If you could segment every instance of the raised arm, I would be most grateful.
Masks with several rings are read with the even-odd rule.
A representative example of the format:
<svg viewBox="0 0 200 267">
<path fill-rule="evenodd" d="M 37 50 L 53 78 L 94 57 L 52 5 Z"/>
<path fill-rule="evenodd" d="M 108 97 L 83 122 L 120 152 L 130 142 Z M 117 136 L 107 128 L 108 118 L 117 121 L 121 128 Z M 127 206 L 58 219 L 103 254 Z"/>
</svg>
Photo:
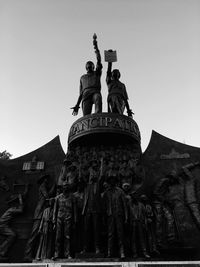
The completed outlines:
<svg viewBox="0 0 200 267">
<path fill-rule="evenodd" d="M 101 57 L 100 52 L 98 46 L 97 40 L 97 36 L 94 32 L 93 39 L 93 44 L 97 60 L 97 62 L 96 71 L 102 72 L 100 71 L 102 70 Z"/>
<path fill-rule="evenodd" d="M 108 62 L 108 65 L 106 78 L 106 82 L 108 85 L 111 81 L 112 71 L 112 62 Z"/>
</svg>

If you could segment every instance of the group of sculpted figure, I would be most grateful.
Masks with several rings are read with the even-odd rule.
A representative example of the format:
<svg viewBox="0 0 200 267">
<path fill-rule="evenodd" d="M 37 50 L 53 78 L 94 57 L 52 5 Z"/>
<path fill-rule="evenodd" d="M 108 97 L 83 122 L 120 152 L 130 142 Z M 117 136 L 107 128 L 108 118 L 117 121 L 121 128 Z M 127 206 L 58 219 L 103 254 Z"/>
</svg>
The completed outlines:
<svg viewBox="0 0 200 267">
<path fill-rule="evenodd" d="M 125 182 L 121 183 L 119 179 L 119 172 L 113 167 L 106 170 L 102 158 L 100 162 L 95 158 L 89 161 L 90 167 L 86 170 L 80 171 L 73 162 L 66 158 L 64 162 L 66 168 L 62 175 L 62 185 L 58 186 L 56 195 L 52 196 L 52 190 L 47 191 L 47 183 L 48 177 L 44 176 L 39 179 L 39 200 L 36 208 L 31 236 L 27 244 L 26 255 L 26 260 L 34 258 L 38 260 L 42 259 L 51 258 L 56 259 L 61 257 L 70 259 L 77 253 L 83 254 L 91 252 L 97 255 L 106 254 L 107 257 L 119 257 L 123 259 L 130 249 L 133 258 L 137 258 L 139 253 L 146 258 L 150 258 L 148 252 L 153 253 L 158 252 L 156 249 L 155 236 L 153 230 L 153 214 L 151 206 L 146 196 L 136 197 L 134 193 L 130 192 L 131 186 L 129 182 Z"/>
<path fill-rule="evenodd" d="M 168 197 L 169 187 L 179 183 L 180 176 L 184 182 L 185 186 L 185 201 L 197 226 L 200 227 L 200 215 L 197 197 L 195 194 L 195 185 L 191 170 L 200 164 L 196 163 L 183 166 L 180 173 L 173 172 L 158 180 L 154 186 L 151 195 L 148 197 L 142 193 L 138 193 L 133 190 L 134 179 L 130 179 L 122 182 L 119 170 L 116 166 L 110 164 L 109 168 L 105 168 L 103 159 L 94 158 L 90 161 L 87 169 L 80 169 L 75 162 L 71 161 L 72 157 L 66 157 L 60 179 L 56 192 L 54 187 L 48 190 L 48 175 L 42 176 L 39 180 L 39 200 L 36 208 L 32 232 L 25 251 L 26 260 L 31 260 L 34 258 L 38 260 L 64 258 L 70 259 L 78 254 L 79 256 L 88 253 L 94 253 L 97 255 L 104 255 L 107 257 L 119 257 L 122 259 L 128 256 L 133 258 L 142 257 L 147 259 L 158 254 L 164 240 L 171 244 L 179 239 L 179 227 L 173 207 L 173 203 Z"/>
<path fill-rule="evenodd" d="M 89 252 L 108 257 L 131 257 L 135 258 L 140 257 L 149 258 L 159 253 L 163 245 L 163 241 L 170 245 L 179 240 L 180 231 L 174 208 L 175 204 L 169 194 L 170 188 L 180 183 L 184 186 L 184 196 L 185 206 L 189 211 L 194 222 L 200 231 L 200 220 L 199 203 L 196 188 L 196 180 L 192 173 L 193 168 L 200 167 L 200 162 L 191 163 L 182 167 L 179 172 L 173 171 L 162 178 L 157 180 L 153 187 L 151 194 L 147 196 L 142 192 L 134 187 L 136 176 L 128 177 L 123 175 L 119 167 L 112 163 L 107 165 L 103 158 L 98 158 L 98 154 L 89 161 L 87 168 L 77 166 L 77 153 L 81 148 L 73 149 L 74 155 L 71 150 L 65 160 L 57 185 L 49 186 L 49 174 L 42 175 L 38 180 L 38 202 L 35 209 L 32 230 L 25 251 L 25 261 L 48 259 L 67 258 L 76 257 Z M 9 201 L 10 207 L 0 216 L 0 236 L 3 241 L 0 246 L 0 256 L 5 258 L 17 235 L 9 223 L 18 215 L 24 213 L 24 205 L 28 186 L 24 193 Z M 126 161 L 129 171 L 129 175 L 134 172 L 127 157 Z M 95 150 L 91 148 L 92 154 Z M 135 164 L 139 164 L 136 159 Z"/>
<path fill-rule="evenodd" d="M 103 158 L 103 171 L 105 171 L 113 168 L 119 172 L 120 179 L 121 183 L 128 182 L 133 185 L 133 179 L 134 179 L 134 183 L 138 182 L 138 183 L 142 182 L 142 168 L 141 165 L 137 164 L 140 154 L 136 151 L 135 151 L 133 146 L 129 145 L 114 145 L 116 146 L 103 145 L 95 146 L 77 146 L 76 148 L 72 148 L 68 150 L 67 157 L 73 164 L 78 169 L 80 169 L 82 174 L 79 176 L 86 176 L 82 173 L 88 172 L 89 166 L 90 168 L 90 163 L 91 159 L 96 158 L 100 162 Z M 136 175 L 141 177 L 141 179 L 133 178 L 136 172 L 140 172 L 141 170 L 141 175 Z M 66 172 L 65 164 L 61 172 L 61 178 L 62 176 L 62 172 Z"/>
<path fill-rule="evenodd" d="M 80 81 L 80 92 L 79 97 L 77 103 L 73 108 L 73 115 L 77 115 L 78 113 L 80 103 L 82 102 L 82 106 L 83 116 L 91 114 L 93 105 L 95 106 L 95 113 L 101 113 L 102 111 L 101 81 L 102 69 L 101 57 L 97 42 L 97 37 L 94 33 L 93 39 L 93 43 L 97 59 L 96 70 L 94 64 L 91 60 L 86 63 L 86 69 L 87 73 L 81 76 Z M 108 96 L 107 100 L 108 106 L 108 112 L 114 113 L 123 114 L 126 106 L 128 116 L 132 117 L 133 113 L 129 106 L 128 100 L 128 96 L 127 94 L 125 85 L 119 80 L 121 75 L 119 70 L 117 69 L 112 70 L 112 62 L 108 62 L 108 67 L 107 72 L 106 81 L 108 88 Z M 111 52 L 113 50 L 108 50 Z"/>
</svg>

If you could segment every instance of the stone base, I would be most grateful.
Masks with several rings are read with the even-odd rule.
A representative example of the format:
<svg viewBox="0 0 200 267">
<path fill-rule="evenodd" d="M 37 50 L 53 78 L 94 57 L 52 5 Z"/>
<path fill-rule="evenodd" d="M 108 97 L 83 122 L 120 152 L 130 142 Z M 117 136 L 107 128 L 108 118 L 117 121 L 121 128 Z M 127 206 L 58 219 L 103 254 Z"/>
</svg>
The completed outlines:
<svg viewBox="0 0 200 267">
<path fill-rule="evenodd" d="M 200 265 L 200 261 L 167 261 L 155 259 L 153 260 L 145 260 L 142 258 L 138 258 L 136 262 L 131 259 L 127 259 L 124 261 L 115 258 L 111 258 L 109 259 L 100 259 L 96 260 L 96 259 L 79 260 L 71 259 L 73 260 L 63 259 L 58 259 L 58 261 L 47 261 L 47 260 L 39 262 L 35 262 L 30 265 L 28 264 L 19 265 L 7 264 L 6 267 L 29 267 L 27 266 L 34 267 L 151 267 L 199 267 Z"/>
<path fill-rule="evenodd" d="M 77 253 L 75 256 L 76 259 L 101 259 L 101 261 L 104 257 L 104 254 L 102 253 L 97 253 L 99 254 L 93 253 L 86 252 L 82 253 Z"/>
<path fill-rule="evenodd" d="M 7 257 L 0 256 L 0 263 L 3 263 L 8 262 L 9 258 Z"/>
<path fill-rule="evenodd" d="M 96 254 L 87 252 L 83 253 L 76 253 L 75 258 L 70 259 L 64 258 L 58 258 L 55 260 L 50 259 L 46 259 L 38 261 L 39 260 L 33 260 L 33 263 L 79 263 L 84 265 L 85 263 L 90 262 L 88 263 L 95 262 L 93 263 L 118 262 L 143 262 L 153 261 L 157 262 L 162 261 L 189 261 L 200 260 L 200 254 L 192 247 L 181 247 L 183 248 L 176 247 L 178 248 L 172 247 L 174 248 L 167 248 L 169 249 L 164 248 L 160 250 L 160 255 L 152 255 L 150 259 L 147 259 L 139 254 L 137 258 L 133 258 L 129 256 L 122 259 L 114 257 L 112 258 L 106 258 L 103 253 Z"/>
<path fill-rule="evenodd" d="M 171 260 L 178 261 L 185 261 L 200 260 L 200 255 L 198 251 L 193 247 L 174 247 L 170 248 L 166 248 L 160 249 L 160 253 L 161 253 L 160 257 L 161 259 L 159 260 L 167 261 Z"/>
</svg>

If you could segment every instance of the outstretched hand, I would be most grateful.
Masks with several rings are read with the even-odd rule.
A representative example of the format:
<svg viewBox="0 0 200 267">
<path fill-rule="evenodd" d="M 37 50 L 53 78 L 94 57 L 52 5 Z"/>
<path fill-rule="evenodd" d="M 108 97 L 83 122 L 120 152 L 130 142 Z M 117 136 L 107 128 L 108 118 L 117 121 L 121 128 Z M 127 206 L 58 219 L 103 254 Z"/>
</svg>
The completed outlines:
<svg viewBox="0 0 200 267">
<path fill-rule="evenodd" d="M 95 32 L 93 35 L 93 39 L 96 40 L 97 38 L 97 36 Z"/>
<path fill-rule="evenodd" d="M 131 117 L 133 116 L 131 115 L 135 115 L 134 114 L 131 109 L 128 109 L 127 112 L 128 116 Z"/>
<path fill-rule="evenodd" d="M 70 109 L 73 109 L 72 115 L 75 116 L 77 115 L 80 107 L 76 105 L 77 106 L 75 106 Z"/>
</svg>

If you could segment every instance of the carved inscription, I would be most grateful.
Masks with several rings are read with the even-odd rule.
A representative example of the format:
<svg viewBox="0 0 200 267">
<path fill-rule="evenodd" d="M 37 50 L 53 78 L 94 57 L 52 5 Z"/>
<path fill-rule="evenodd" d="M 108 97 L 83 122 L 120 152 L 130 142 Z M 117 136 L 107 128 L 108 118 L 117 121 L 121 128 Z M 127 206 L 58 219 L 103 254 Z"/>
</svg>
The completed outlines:
<svg viewBox="0 0 200 267">
<path fill-rule="evenodd" d="M 94 117 L 84 118 L 81 120 L 72 125 L 71 130 L 70 128 L 69 139 L 70 139 L 77 135 L 88 131 L 92 131 L 93 129 L 97 129 L 101 130 L 105 129 L 106 132 L 108 129 L 119 130 L 123 132 L 128 132 L 128 133 L 136 135 L 139 140 L 140 138 L 140 134 L 139 129 L 137 125 L 134 121 L 129 119 L 124 116 L 126 118 L 120 117 L 100 116 L 96 116 Z"/>
</svg>

